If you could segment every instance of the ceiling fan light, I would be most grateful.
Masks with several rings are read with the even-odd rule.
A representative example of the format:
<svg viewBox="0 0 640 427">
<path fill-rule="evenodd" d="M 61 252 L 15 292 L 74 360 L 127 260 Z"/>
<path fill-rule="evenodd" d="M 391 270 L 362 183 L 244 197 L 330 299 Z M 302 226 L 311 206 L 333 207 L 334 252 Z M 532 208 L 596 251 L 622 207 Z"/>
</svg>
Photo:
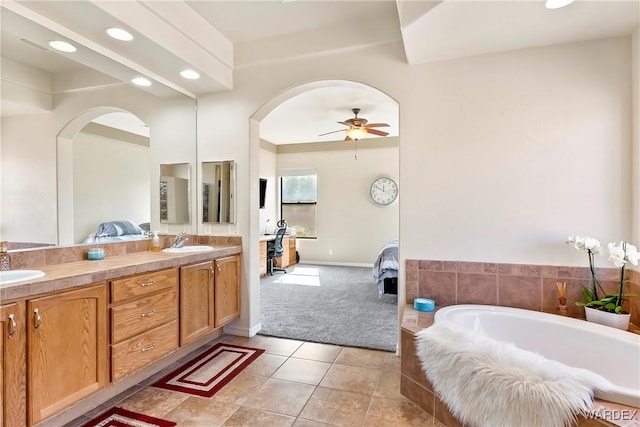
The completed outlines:
<svg viewBox="0 0 640 427">
<path fill-rule="evenodd" d="M 354 140 L 357 140 L 366 137 L 368 133 L 366 129 L 367 128 L 354 126 L 346 130 L 346 133 L 348 137 Z"/>
<path fill-rule="evenodd" d="M 545 7 L 548 9 L 558 9 L 566 6 L 572 3 L 575 0 L 545 0 Z"/>
</svg>

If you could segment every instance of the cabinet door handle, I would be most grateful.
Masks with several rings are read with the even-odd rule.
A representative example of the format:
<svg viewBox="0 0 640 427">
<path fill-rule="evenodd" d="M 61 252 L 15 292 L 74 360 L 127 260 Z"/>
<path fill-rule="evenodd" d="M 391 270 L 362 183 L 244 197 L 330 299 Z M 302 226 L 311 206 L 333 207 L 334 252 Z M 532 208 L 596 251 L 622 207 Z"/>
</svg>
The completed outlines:
<svg viewBox="0 0 640 427">
<path fill-rule="evenodd" d="M 14 316 L 14 314 L 10 314 L 8 315 L 9 325 L 8 338 L 12 340 L 15 336 L 15 334 L 17 329 L 17 325 Z"/>
<path fill-rule="evenodd" d="M 221 274 L 221 268 L 219 264 L 216 264 L 216 268 L 219 274 L 220 272 Z"/>
<path fill-rule="evenodd" d="M 38 308 L 35 308 L 34 311 L 34 332 L 38 332 L 41 322 L 41 316 Z"/>
<path fill-rule="evenodd" d="M 152 344 L 146 347 L 143 347 L 141 350 L 141 352 L 144 352 L 152 350 L 155 348 L 155 344 Z"/>
<path fill-rule="evenodd" d="M 155 281 L 154 280 L 150 280 L 149 282 L 140 283 L 142 284 L 139 286 L 144 287 L 151 286 L 155 285 Z"/>
<path fill-rule="evenodd" d="M 215 274 L 212 266 L 209 267 L 210 273 L 212 277 L 216 275 Z"/>
<path fill-rule="evenodd" d="M 151 310 L 151 311 L 144 313 L 143 313 L 139 316 L 142 318 L 153 316 L 156 313 L 155 310 Z"/>
</svg>

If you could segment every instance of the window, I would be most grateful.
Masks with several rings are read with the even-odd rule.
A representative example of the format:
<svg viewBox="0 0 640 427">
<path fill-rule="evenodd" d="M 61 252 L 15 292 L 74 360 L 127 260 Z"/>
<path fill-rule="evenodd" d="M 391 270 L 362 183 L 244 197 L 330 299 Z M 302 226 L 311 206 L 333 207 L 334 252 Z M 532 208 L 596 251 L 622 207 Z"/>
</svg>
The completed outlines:
<svg viewBox="0 0 640 427">
<path fill-rule="evenodd" d="M 305 170 L 307 171 L 286 171 L 281 178 L 281 217 L 287 221 L 289 227 L 295 228 L 296 232 L 296 237 L 309 238 L 317 238 L 317 176 L 316 171 Z"/>
</svg>

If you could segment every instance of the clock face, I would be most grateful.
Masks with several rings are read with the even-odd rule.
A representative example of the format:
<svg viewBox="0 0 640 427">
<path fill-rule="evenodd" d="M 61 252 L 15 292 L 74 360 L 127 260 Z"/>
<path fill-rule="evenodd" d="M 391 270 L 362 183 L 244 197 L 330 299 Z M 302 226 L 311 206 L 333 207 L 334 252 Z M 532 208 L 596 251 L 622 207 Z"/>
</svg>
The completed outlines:
<svg viewBox="0 0 640 427">
<path fill-rule="evenodd" d="M 395 201 L 398 195 L 398 187 L 395 181 L 389 178 L 383 177 L 375 180 L 372 184 L 370 188 L 370 195 L 372 199 L 376 204 L 383 205 L 388 205 Z"/>
</svg>

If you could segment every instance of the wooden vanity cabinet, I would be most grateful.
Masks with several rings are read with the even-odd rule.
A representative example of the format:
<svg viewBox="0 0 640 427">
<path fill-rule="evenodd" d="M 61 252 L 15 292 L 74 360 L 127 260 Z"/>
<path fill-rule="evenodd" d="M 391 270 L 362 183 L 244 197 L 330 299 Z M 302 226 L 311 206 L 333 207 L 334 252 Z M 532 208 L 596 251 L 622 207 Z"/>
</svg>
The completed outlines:
<svg viewBox="0 0 640 427">
<path fill-rule="evenodd" d="M 213 275 L 214 261 L 209 261 L 182 267 L 180 269 L 180 346 L 190 343 L 214 329 L 214 280 Z"/>
<path fill-rule="evenodd" d="M 110 307 L 111 327 L 111 378 L 114 382 L 154 362 L 178 348 L 178 283 L 177 270 L 172 268 L 110 281 L 111 301 Z"/>
<path fill-rule="evenodd" d="M 215 279 L 214 296 L 215 308 L 214 312 L 215 316 L 215 328 L 220 327 L 239 317 L 240 313 L 240 256 L 234 255 L 215 260 Z"/>
<path fill-rule="evenodd" d="M 187 266 L 180 268 L 180 345 L 187 344 L 237 318 L 240 312 L 240 255 L 235 255 L 214 260 Z"/>
<path fill-rule="evenodd" d="M 21 302 L 0 305 L 0 325 L 1 329 L 0 340 L 0 427 L 21 427 L 26 425 L 26 336 L 25 303 Z"/>
<path fill-rule="evenodd" d="M 28 425 L 33 425 L 106 386 L 108 381 L 107 360 L 107 299 L 106 284 L 101 284 L 27 300 L 27 367 Z"/>
</svg>

